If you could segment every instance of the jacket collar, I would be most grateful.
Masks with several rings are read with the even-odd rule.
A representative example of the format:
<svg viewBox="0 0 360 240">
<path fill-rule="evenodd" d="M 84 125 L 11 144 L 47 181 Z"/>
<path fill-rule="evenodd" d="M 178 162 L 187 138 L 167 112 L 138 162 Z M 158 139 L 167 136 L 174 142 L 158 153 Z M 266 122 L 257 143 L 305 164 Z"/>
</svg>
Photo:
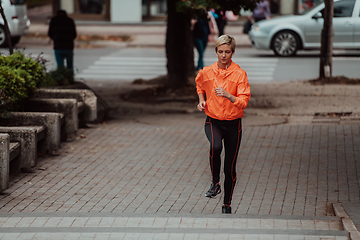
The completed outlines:
<svg viewBox="0 0 360 240">
<path fill-rule="evenodd" d="M 220 72 L 224 73 L 225 76 L 228 76 L 229 75 L 234 71 L 240 67 L 231 60 L 231 63 L 227 69 L 220 69 L 218 66 L 218 62 L 215 63 L 211 65 L 212 70 L 213 70 L 216 75 L 220 74 Z"/>
</svg>

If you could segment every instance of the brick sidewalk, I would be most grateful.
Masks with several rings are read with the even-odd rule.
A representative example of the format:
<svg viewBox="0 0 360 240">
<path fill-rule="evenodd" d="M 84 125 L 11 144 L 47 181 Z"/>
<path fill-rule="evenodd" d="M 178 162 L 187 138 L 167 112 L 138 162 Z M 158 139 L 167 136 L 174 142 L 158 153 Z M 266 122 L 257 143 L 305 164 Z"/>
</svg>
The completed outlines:
<svg viewBox="0 0 360 240">
<path fill-rule="evenodd" d="M 114 212 L 137 213 L 220 213 L 222 196 L 212 199 L 205 198 L 204 194 L 211 180 L 207 158 L 208 144 L 203 132 L 202 119 L 196 115 L 169 115 L 157 122 L 148 120 L 157 116 L 144 116 L 135 121 L 127 120 L 114 120 L 102 125 L 97 125 L 89 129 L 81 129 L 78 134 L 82 134 L 82 138 L 63 144 L 61 156 L 45 157 L 33 173 L 25 173 L 12 181 L 6 195 L 0 197 L 0 212 Z M 233 212 L 239 214 L 311 215 L 324 216 L 330 203 L 340 201 L 359 202 L 359 167 L 354 160 L 360 156 L 360 134 L 358 125 L 279 125 L 262 127 L 245 127 L 238 164 L 238 179 L 232 203 Z M 173 118 L 171 122 L 165 118 Z"/>
<path fill-rule="evenodd" d="M 97 224 L 97 231 L 115 239 L 145 239 L 150 236 L 166 239 L 174 233 L 174 239 L 204 239 L 203 230 L 213 237 L 219 236 L 217 232 L 206 228 L 196 228 L 195 222 L 217 222 L 216 218 L 225 218 L 221 213 L 222 195 L 213 199 L 204 197 L 211 179 L 208 163 L 208 143 L 203 131 L 204 117 L 200 114 L 184 114 L 182 115 L 153 115 L 129 116 L 85 129 L 80 129 L 76 138 L 62 145 L 60 156 L 44 157 L 33 172 L 25 173 L 12 179 L 10 188 L 0 198 L 0 228 L 4 238 L 15 236 L 25 240 L 30 236 L 46 239 L 46 231 L 51 231 L 60 239 L 73 239 L 66 237 L 66 232 L 82 239 L 90 234 L 97 235 L 85 224 Z M 265 228 L 278 230 L 257 231 L 254 225 L 238 226 L 234 223 L 226 227 L 227 231 L 226 239 L 238 239 L 237 235 L 272 236 L 280 231 L 286 235 L 304 235 L 319 236 L 311 239 L 319 239 L 324 235 L 346 240 L 346 232 L 342 231 L 337 218 L 332 217 L 331 202 L 359 202 L 359 166 L 356 162 L 360 155 L 360 132 L 359 125 L 278 125 L 258 127 L 244 126 L 243 139 L 237 167 L 239 176 L 232 203 L 233 215 L 229 216 L 234 221 L 238 218 L 272 219 L 273 223 L 265 224 Z M 168 230 L 172 233 L 156 235 L 159 228 L 134 228 L 130 226 L 134 221 L 146 221 L 154 217 L 161 221 L 169 223 Z M 101 228 L 102 217 L 104 222 L 125 221 L 124 226 Z M 186 222 L 193 221 L 188 229 L 170 225 L 174 221 Z M 320 221 L 325 221 L 324 229 L 317 232 L 311 230 Z M 275 227 L 275 220 L 284 219 L 282 230 Z M 188 233 L 193 233 L 198 238 L 189 238 L 184 237 Z M 291 219 L 305 222 L 291 223 Z M 62 218 L 65 225 L 59 223 Z M 275 228 L 269 228 L 269 224 Z"/>
</svg>

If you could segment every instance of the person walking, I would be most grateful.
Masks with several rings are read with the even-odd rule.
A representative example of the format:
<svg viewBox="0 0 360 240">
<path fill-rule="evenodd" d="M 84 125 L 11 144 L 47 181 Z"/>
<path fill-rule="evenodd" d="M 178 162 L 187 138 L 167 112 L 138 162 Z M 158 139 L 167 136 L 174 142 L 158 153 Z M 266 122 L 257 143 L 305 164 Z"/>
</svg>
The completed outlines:
<svg viewBox="0 0 360 240">
<path fill-rule="evenodd" d="M 218 60 L 217 62 L 200 70 L 196 78 L 196 88 L 199 99 L 198 110 L 203 111 L 207 115 L 204 128 L 206 136 L 210 144 L 209 158 L 212 177 L 210 188 L 204 196 L 211 198 L 221 193 L 220 177 L 221 161 L 221 154 L 224 143 L 224 150 L 225 148 L 224 166 L 225 179 L 224 184 L 224 197 L 222 209 L 222 213 L 231 214 L 231 204 L 233 192 L 237 177 L 236 168 L 237 158 L 242 136 L 242 118 L 244 114 L 244 110 L 247 106 L 251 95 L 247 75 L 245 71 L 232 61 L 232 57 L 235 52 L 236 43 L 234 38 L 228 35 L 221 35 L 215 42 L 215 50 Z"/>
<path fill-rule="evenodd" d="M 67 16 L 66 11 L 62 10 L 58 10 L 56 15 L 50 21 L 48 32 L 48 36 L 53 40 L 55 56 L 58 68 L 63 68 L 65 59 L 66 59 L 66 65 L 67 69 L 73 71 L 73 58 L 74 40 L 77 36 L 76 28 L 75 25 L 74 20 Z"/>
<path fill-rule="evenodd" d="M 205 14 L 202 16 L 197 18 L 194 25 L 193 30 L 193 37 L 194 45 L 198 52 L 198 60 L 196 68 L 196 70 L 201 70 L 204 66 L 203 58 L 204 52 L 207 46 L 210 32 L 209 22 L 207 18 L 207 12 L 205 16 Z"/>
<path fill-rule="evenodd" d="M 216 22 L 219 30 L 219 36 L 225 35 L 224 34 L 224 30 L 227 23 L 226 14 L 225 16 L 226 11 L 221 9 L 216 10 L 215 12 L 218 16 L 218 18 L 216 18 Z"/>
<path fill-rule="evenodd" d="M 256 8 L 253 10 L 252 17 L 253 18 L 255 22 L 266 19 L 270 19 L 271 15 L 271 13 L 269 3 L 267 0 L 260 0 L 257 4 Z"/>
</svg>

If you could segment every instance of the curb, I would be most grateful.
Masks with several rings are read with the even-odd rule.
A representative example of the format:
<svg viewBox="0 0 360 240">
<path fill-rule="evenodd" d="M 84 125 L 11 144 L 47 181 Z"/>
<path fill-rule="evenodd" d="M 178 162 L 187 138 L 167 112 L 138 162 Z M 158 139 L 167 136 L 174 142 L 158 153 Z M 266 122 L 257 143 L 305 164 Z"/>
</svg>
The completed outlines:
<svg viewBox="0 0 360 240">
<path fill-rule="evenodd" d="M 360 234 L 358 230 L 355 225 L 351 219 L 345 211 L 341 204 L 342 203 L 333 203 L 333 206 L 336 216 L 340 217 L 343 225 L 346 231 L 347 230 L 349 232 L 350 238 L 352 240 L 360 240 Z"/>
</svg>

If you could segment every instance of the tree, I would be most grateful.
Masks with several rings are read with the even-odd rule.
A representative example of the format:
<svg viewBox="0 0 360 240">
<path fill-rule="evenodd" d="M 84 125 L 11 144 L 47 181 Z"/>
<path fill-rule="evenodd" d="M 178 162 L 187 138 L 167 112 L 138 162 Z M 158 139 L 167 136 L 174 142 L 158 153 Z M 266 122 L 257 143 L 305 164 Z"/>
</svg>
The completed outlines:
<svg viewBox="0 0 360 240">
<path fill-rule="evenodd" d="M 333 34 L 334 36 L 333 29 L 333 14 L 334 4 L 333 0 L 325 0 L 324 19 L 324 23 L 321 35 L 321 41 L 320 64 L 320 78 L 330 78 L 332 75 L 332 65 L 333 43 Z"/>
<path fill-rule="evenodd" d="M 167 24 L 166 41 L 167 71 L 168 69 L 168 80 L 167 85 L 172 89 L 176 89 L 181 87 L 190 81 L 190 79 L 194 77 L 195 71 L 193 57 L 194 59 L 193 49 L 191 27 L 191 15 L 183 12 L 177 11 L 177 2 L 173 0 L 167 0 L 168 14 Z"/>
<path fill-rule="evenodd" d="M 196 15 L 201 14 L 210 9 L 216 9 L 231 10 L 235 13 L 239 13 L 240 9 L 253 10 L 259 0 L 167 0 L 168 16 L 167 22 L 166 45 L 167 66 L 168 72 L 168 87 L 175 89 L 179 88 L 193 81 L 195 75 L 193 46 L 193 41 L 191 29 L 191 19 Z"/>
<path fill-rule="evenodd" d="M 6 39 L 9 49 L 10 55 L 14 54 L 13 53 L 13 48 L 11 40 L 10 31 L 9 29 L 7 20 L 5 15 L 4 12 L 3 8 L 1 4 L 1 0 L 0 3 L 0 11 L 1 17 L 2 17 L 4 21 L 5 33 Z"/>
</svg>

